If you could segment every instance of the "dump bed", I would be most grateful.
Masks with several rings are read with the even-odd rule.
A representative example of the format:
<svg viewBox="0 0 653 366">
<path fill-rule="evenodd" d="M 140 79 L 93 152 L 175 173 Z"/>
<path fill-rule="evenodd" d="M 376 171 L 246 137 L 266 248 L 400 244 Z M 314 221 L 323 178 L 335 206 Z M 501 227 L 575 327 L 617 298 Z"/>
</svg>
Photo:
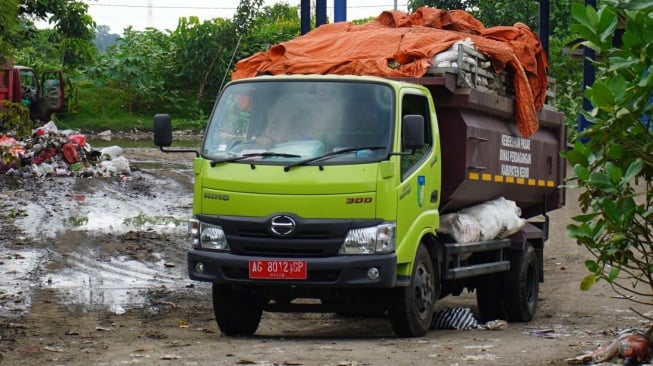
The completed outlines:
<svg viewBox="0 0 653 366">
<path fill-rule="evenodd" d="M 521 137 L 514 116 L 515 101 L 505 80 L 506 74 L 495 74 L 491 71 L 462 64 L 462 67 L 431 68 L 429 75 L 417 78 L 397 78 L 401 80 L 423 85 L 428 88 L 433 96 L 438 118 L 441 141 L 442 175 L 441 211 L 448 212 L 502 196 L 517 202 L 526 218 L 559 208 L 564 204 L 564 193 L 559 186 L 563 184 L 566 166 L 560 154 L 566 143 L 566 133 L 563 114 L 556 111 L 553 106 L 555 95 L 551 87 L 549 93 L 551 98 L 537 114 L 540 127 L 530 138 Z M 473 64 L 482 65 L 483 59 Z M 473 57 L 483 57 L 472 53 Z"/>
</svg>

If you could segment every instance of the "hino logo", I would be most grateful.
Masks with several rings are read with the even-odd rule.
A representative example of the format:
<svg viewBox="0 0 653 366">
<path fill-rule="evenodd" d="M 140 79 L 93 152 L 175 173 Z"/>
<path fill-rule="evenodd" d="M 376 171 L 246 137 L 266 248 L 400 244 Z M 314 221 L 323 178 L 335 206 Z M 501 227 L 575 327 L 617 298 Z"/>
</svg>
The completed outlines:
<svg viewBox="0 0 653 366">
<path fill-rule="evenodd" d="M 292 217 L 285 215 L 280 215 L 278 216 L 274 216 L 270 221 L 270 231 L 275 235 L 281 237 L 287 236 L 293 233 L 295 229 L 296 225 L 295 221 Z"/>
</svg>

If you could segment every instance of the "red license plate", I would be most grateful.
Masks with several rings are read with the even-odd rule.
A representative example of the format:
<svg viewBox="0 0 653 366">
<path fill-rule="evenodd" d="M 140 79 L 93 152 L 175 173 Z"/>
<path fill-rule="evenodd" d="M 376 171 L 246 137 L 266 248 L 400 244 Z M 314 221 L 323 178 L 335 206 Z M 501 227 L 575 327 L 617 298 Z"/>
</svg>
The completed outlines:
<svg viewBox="0 0 653 366">
<path fill-rule="evenodd" d="M 306 261 L 300 260 L 249 260 L 249 279 L 256 279 L 281 280 L 303 280 L 307 279 L 307 268 Z"/>
</svg>

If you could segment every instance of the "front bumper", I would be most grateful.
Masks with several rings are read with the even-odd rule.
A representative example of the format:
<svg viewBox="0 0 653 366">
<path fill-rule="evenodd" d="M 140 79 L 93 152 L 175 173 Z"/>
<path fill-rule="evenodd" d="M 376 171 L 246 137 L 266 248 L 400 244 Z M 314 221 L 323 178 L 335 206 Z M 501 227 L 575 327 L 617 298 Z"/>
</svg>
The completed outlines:
<svg viewBox="0 0 653 366">
<path fill-rule="evenodd" d="M 260 285 L 269 284 L 277 286 L 301 286 L 334 287 L 344 288 L 349 287 L 365 287 L 388 288 L 397 286 L 397 259 L 395 253 L 379 255 L 353 256 L 305 257 L 274 258 L 257 256 L 236 255 L 231 253 L 192 249 L 188 253 L 188 270 L 189 276 L 192 280 L 215 283 L 241 285 Z M 307 280 L 262 280 L 249 278 L 249 260 L 280 259 L 305 260 L 307 267 Z M 368 278 L 368 270 L 374 266 L 381 275 L 375 279 Z M 196 269 L 198 263 L 203 263 L 203 272 L 199 273 Z"/>
</svg>

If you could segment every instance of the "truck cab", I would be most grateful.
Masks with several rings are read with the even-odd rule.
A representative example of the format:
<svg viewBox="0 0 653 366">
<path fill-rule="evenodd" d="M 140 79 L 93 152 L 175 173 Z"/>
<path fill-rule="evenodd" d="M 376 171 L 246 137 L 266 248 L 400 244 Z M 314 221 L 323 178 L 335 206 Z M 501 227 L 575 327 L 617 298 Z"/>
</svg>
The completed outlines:
<svg viewBox="0 0 653 366">
<path fill-rule="evenodd" d="M 24 66 L 14 65 L 6 65 L 0 69 L 0 101 L 6 101 L 24 105 L 30 110 L 30 116 L 33 120 L 46 121 L 50 119 L 52 114 L 63 110 L 64 106 L 64 79 L 61 71 L 46 71 L 42 73 L 40 78 L 33 68 Z"/>
</svg>

